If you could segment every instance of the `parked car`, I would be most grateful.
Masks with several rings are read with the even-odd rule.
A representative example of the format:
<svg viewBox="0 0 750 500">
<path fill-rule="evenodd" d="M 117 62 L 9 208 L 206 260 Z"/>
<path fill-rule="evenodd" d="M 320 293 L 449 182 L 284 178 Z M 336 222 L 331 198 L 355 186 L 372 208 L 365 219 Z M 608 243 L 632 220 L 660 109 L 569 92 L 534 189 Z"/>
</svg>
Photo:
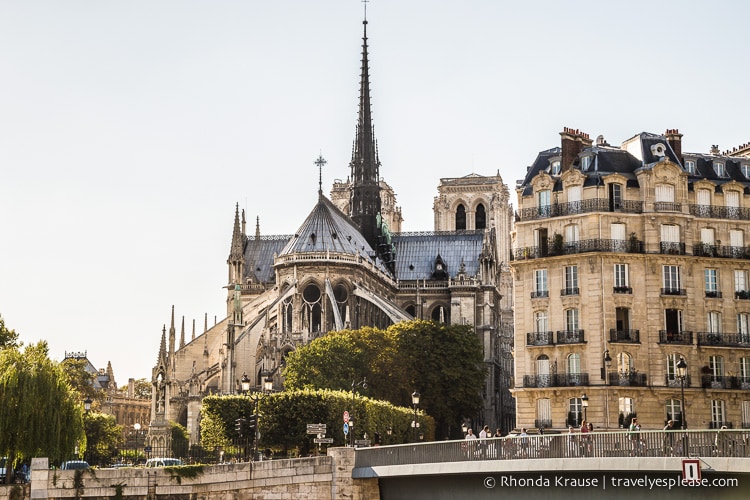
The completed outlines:
<svg viewBox="0 0 750 500">
<path fill-rule="evenodd" d="M 79 460 L 74 460 L 68 461 L 63 462 L 61 466 L 61 470 L 66 470 L 87 469 L 91 466 L 85 461 Z"/>
<path fill-rule="evenodd" d="M 6 471 L 7 457 L 0 457 L 0 483 L 4 482 L 6 477 Z"/>
<path fill-rule="evenodd" d="M 156 467 L 175 466 L 179 466 L 184 465 L 180 459 L 174 458 L 152 458 L 147 460 L 145 467 L 152 467 L 150 468 Z"/>
</svg>

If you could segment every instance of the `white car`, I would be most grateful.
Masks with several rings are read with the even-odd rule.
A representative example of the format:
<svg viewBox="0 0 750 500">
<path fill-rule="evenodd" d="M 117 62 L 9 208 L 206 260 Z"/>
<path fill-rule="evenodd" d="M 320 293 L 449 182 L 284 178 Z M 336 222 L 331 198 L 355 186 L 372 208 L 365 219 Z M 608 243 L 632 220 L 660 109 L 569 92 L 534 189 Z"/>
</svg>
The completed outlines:
<svg viewBox="0 0 750 500">
<path fill-rule="evenodd" d="M 180 459 L 174 458 L 152 458 L 147 460 L 145 467 L 149 468 L 171 466 L 179 466 L 184 465 Z"/>
</svg>

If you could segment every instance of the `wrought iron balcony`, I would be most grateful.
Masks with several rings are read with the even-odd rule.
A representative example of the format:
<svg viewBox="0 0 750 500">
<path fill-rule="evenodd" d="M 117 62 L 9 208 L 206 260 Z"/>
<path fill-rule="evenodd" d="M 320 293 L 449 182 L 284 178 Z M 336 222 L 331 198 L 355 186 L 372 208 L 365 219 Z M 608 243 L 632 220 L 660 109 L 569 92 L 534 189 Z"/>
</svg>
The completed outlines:
<svg viewBox="0 0 750 500">
<path fill-rule="evenodd" d="M 552 426 L 552 420 L 550 419 L 535 419 L 535 426 L 537 429 L 542 428 L 542 429 L 547 428 L 551 428 Z"/>
<path fill-rule="evenodd" d="M 539 346 L 554 345 L 554 335 L 552 331 L 548 331 L 544 332 L 527 332 L 527 346 Z"/>
<path fill-rule="evenodd" d="M 589 385 L 589 377 L 588 373 L 567 373 L 564 374 L 530 375 L 524 375 L 523 382 L 525 388 L 561 387 L 572 386 L 585 386 Z"/>
<path fill-rule="evenodd" d="M 610 329 L 610 342 L 615 343 L 640 343 L 639 334 L 639 330 L 622 330 Z"/>
<path fill-rule="evenodd" d="M 750 333 L 729 333 L 707 332 L 697 332 L 697 342 L 699 346 L 732 347 L 745 347 L 750 348 Z"/>
<path fill-rule="evenodd" d="M 709 429 L 722 429 L 720 428 L 725 427 L 728 429 L 733 429 L 733 423 L 729 421 L 711 421 L 709 424 Z"/>
<path fill-rule="evenodd" d="M 608 377 L 610 386 L 632 386 L 643 387 L 647 386 L 647 375 L 644 373 L 638 373 L 633 370 L 629 370 L 625 371 L 621 371 L 609 372 Z"/>
<path fill-rule="evenodd" d="M 742 300 L 750 300 L 750 290 L 742 290 L 740 291 L 736 291 L 734 295 L 735 299 Z"/>
<path fill-rule="evenodd" d="M 644 253 L 644 247 L 642 241 L 635 239 L 623 240 L 601 239 L 595 239 L 581 240 L 573 242 L 556 242 L 552 239 L 549 239 L 548 244 L 543 246 L 535 246 L 519 247 L 513 252 L 512 257 L 516 261 L 592 252 L 640 253 Z"/>
<path fill-rule="evenodd" d="M 517 213 L 517 221 L 526 221 L 546 218 L 566 216 L 585 213 L 598 212 L 637 213 L 643 213 L 643 204 L 641 201 L 631 200 L 612 201 L 607 198 L 597 198 L 565 203 L 558 203 L 537 207 L 524 208 Z"/>
<path fill-rule="evenodd" d="M 693 244 L 692 252 L 694 256 L 709 257 L 735 259 L 750 259 L 750 247 L 738 246 L 728 246 L 704 243 L 701 242 Z"/>
<path fill-rule="evenodd" d="M 662 288 L 661 291 L 661 295 L 680 296 L 686 296 L 686 289 L 674 288 Z"/>
<path fill-rule="evenodd" d="M 708 298 L 722 298 L 722 294 L 720 291 L 712 290 L 706 290 L 705 293 L 705 297 Z"/>
<path fill-rule="evenodd" d="M 620 294 L 632 294 L 632 287 L 628 286 L 616 286 L 614 287 L 613 288 L 613 293 Z"/>
<path fill-rule="evenodd" d="M 678 388 L 681 387 L 681 379 L 676 376 L 677 375 L 671 374 L 667 374 L 665 377 L 665 385 L 669 387 L 674 387 Z M 691 375 L 686 375 L 684 383 L 684 387 L 687 388 L 691 386 Z"/>
<path fill-rule="evenodd" d="M 571 287 L 567 288 L 561 289 L 560 295 L 563 296 L 570 296 L 579 295 L 579 288 L 577 287 Z"/>
<path fill-rule="evenodd" d="M 701 388 L 722 389 L 740 389 L 740 386 L 736 376 L 723 376 L 706 374 L 701 376 Z"/>
<path fill-rule="evenodd" d="M 682 212 L 682 207 L 681 203 L 673 202 L 654 202 L 654 211 L 659 212 Z"/>
<path fill-rule="evenodd" d="M 666 242 L 662 241 L 660 244 L 660 254 L 679 255 L 685 255 L 685 243 L 679 242 Z"/>
<path fill-rule="evenodd" d="M 689 331 L 667 330 L 659 330 L 659 343 L 676 344 L 685 344 L 689 345 L 692 344 L 693 332 Z"/>
<path fill-rule="evenodd" d="M 549 291 L 547 290 L 543 290 L 539 291 L 535 291 L 530 293 L 530 297 L 533 299 L 538 298 L 548 298 L 549 296 Z"/>
<path fill-rule="evenodd" d="M 746 208 L 717 206 L 703 205 L 689 204 L 689 213 L 697 217 L 710 218 L 732 219 L 739 220 L 750 220 L 750 209 Z"/>
<path fill-rule="evenodd" d="M 580 329 L 570 330 L 557 331 L 557 344 L 570 344 L 585 343 L 584 336 L 584 330 Z"/>
</svg>

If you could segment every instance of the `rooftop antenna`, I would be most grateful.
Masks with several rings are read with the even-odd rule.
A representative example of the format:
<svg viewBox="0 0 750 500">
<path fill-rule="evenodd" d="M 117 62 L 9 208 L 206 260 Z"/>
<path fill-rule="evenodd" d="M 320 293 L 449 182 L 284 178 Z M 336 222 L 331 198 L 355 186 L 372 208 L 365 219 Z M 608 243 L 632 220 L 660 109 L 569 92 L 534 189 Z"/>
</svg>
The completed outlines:
<svg viewBox="0 0 750 500">
<path fill-rule="evenodd" d="M 322 195 L 322 168 L 327 162 L 322 156 L 322 151 L 314 163 L 319 169 L 319 195 Z"/>
</svg>

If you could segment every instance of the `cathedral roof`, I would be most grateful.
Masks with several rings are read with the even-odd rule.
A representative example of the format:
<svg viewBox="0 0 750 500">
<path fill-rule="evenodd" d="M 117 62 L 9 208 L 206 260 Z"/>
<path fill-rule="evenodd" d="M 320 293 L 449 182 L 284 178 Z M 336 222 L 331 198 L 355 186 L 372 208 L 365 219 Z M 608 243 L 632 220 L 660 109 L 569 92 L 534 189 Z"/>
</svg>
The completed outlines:
<svg viewBox="0 0 750 500">
<path fill-rule="evenodd" d="M 327 251 L 368 256 L 374 255 L 374 251 L 359 231 L 355 224 L 328 199 L 320 193 L 318 202 L 296 233 L 287 243 L 278 255 L 309 252 L 323 252 Z"/>
<path fill-rule="evenodd" d="M 467 276 L 476 276 L 479 270 L 479 257 L 482 252 L 484 235 L 482 230 L 466 230 L 462 231 L 409 232 L 393 234 L 393 240 L 397 255 L 396 264 L 396 276 L 401 280 L 432 279 L 436 259 L 439 255 L 446 265 L 448 276 L 455 277 L 463 262 Z"/>
<path fill-rule="evenodd" d="M 263 236 L 257 235 L 254 237 L 249 238 L 245 249 L 246 277 L 252 277 L 255 282 L 266 283 L 273 281 L 274 276 L 273 263 L 274 255 L 278 255 L 287 243 L 293 237 L 290 235 L 271 235 Z"/>
</svg>

